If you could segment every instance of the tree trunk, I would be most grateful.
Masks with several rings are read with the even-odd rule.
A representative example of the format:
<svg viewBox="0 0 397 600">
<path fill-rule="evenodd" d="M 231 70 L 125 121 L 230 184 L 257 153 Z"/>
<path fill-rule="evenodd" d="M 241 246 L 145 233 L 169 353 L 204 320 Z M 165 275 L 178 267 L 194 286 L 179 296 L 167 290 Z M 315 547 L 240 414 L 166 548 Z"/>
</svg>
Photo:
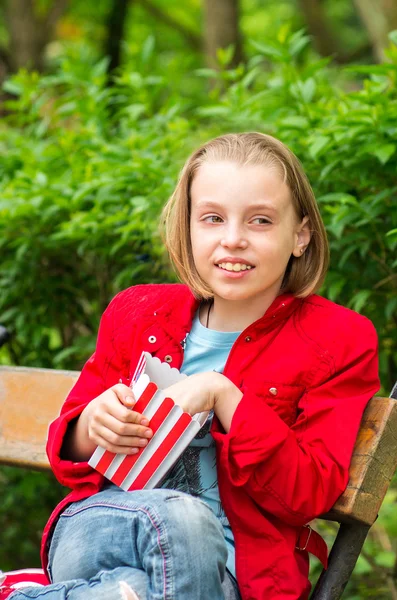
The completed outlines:
<svg viewBox="0 0 397 600">
<path fill-rule="evenodd" d="M 205 52 L 209 66 L 216 68 L 220 65 L 217 56 L 217 48 L 226 48 L 233 44 L 235 50 L 230 65 L 232 67 L 237 65 L 243 60 L 242 47 L 242 39 L 239 24 L 239 0 L 204 0 L 204 20 L 205 42 Z"/>
<path fill-rule="evenodd" d="M 339 45 L 329 26 L 321 0 L 298 0 L 300 8 L 304 16 L 309 32 L 313 37 L 313 45 L 317 52 L 322 56 L 338 55 L 340 51 Z"/>
<path fill-rule="evenodd" d="M 358 13 L 368 33 L 373 48 L 374 54 L 378 61 L 381 62 L 385 60 L 384 50 L 389 45 L 388 33 L 397 28 L 397 4 L 396 0 L 354 0 Z"/>
<path fill-rule="evenodd" d="M 121 62 L 122 43 L 124 36 L 125 24 L 130 0 L 113 0 L 110 12 L 107 21 L 107 38 L 105 52 L 109 59 L 108 73 L 110 73 L 120 66 Z"/>
<path fill-rule="evenodd" d="M 202 40 L 199 34 L 188 27 L 181 23 L 168 12 L 163 10 L 150 0 L 139 0 L 140 5 L 151 15 L 156 19 L 172 29 L 173 29 L 183 36 L 190 48 L 195 51 L 201 51 L 202 47 Z"/>
<path fill-rule="evenodd" d="M 43 66 L 43 43 L 41 33 L 39 30 L 33 4 L 31 0 L 8 0 L 6 8 L 6 22 L 10 38 L 9 47 L 9 62 L 11 71 L 14 72 L 23 67 L 32 68 L 41 71 Z"/>
<path fill-rule="evenodd" d="M 8 0 L 5 7 L 5 18 L 10 40 L 9 45 L 9 56 L 8 60 L 10 71 L 14 72 L 23 67 L 43 71 L 44 53 L 47 44 L 52 40 L 57 22 L 67 7 L 68 0 L 53 0 L 53 1 L 47 13 L 44 17 L 39 17 L 35 11 L 34 0 Z"/>
<path fill-rule="evenodd" d="M 397 29 L 397 4 L 396 0 L 382 0 L 381 5 L 383 5 L 383 9 L 385 13 L 387 20 L 388 24 L 387 31 L 389 32 Z"/>
</svg>

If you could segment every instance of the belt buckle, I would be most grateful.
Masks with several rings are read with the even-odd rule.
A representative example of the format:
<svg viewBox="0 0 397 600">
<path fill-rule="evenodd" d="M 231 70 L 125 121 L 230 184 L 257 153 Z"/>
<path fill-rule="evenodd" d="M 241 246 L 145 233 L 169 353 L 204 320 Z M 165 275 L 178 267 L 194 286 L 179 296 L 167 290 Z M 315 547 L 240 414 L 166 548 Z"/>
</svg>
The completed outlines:
<svg viewBox="0 0 397 600">
<path fill-rule="evenodd" d="M 312 533 L 312 528 L 309 526 L 311 525 L 305 525 L 301 528 L 303 529 L 303 527 L 309 529 L 309 533 L 307 537 L 306 541 L 303 547 L 298 547 L 300 546 L 296 545 L 296 549 L 297 549 L 300 551 L 304 551 L 306 550 Z M 300 534 L 299 537 L 300 539 Z"/>
</svg>

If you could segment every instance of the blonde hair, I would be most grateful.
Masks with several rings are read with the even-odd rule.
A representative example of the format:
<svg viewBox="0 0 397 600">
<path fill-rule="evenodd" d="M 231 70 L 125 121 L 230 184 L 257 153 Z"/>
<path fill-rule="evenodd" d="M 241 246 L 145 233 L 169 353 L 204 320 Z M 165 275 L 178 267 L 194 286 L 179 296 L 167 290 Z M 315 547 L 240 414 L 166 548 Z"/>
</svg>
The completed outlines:
<svg viewBox="0 0 397 600">
<path fill-rule="evenodd" d="M 329 250 L 326 233 L 312 188 L 297 157 L 279 140 L 269 135 L 255 132 L 226 134 L 209 141 L 196 150 L 187 160 L 182 170 L 175 190 L 163 209 L 160 221 L 162 236 L 172 263 L 181 281 L 189 286 L 195 296 L 199 299 L 207 299 L 213 297 L 213 291 L 200 276 L 194 263 L 190 236 L 191 188 L 193 178 L 202 164 L 209 162 L 230 161 L 240 166 L 253 165 L 261 165 L 278 168 L 290 190 L 293 204 L 297 215 L 300 220 L 308 215 L 311 234 L 311 240 L 303 255 L 298 258 L 292 255 L 286 269 L 281 290 L 302 298 L 318 290 L 324 280 L 328 266 Z"/>
</svg>

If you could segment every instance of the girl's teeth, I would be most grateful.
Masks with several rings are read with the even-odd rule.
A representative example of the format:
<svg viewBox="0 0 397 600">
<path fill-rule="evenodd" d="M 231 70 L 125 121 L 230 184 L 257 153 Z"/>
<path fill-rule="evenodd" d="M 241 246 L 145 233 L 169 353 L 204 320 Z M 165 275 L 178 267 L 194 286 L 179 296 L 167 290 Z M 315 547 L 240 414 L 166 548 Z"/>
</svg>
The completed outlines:
<svg viewBox="0 0 397 600">
<path fill-rule="evenodd" d="M 223 269 L 230 271 L 239 272 L 239 271 L 248 270 L 252 267 L 244 264 L 234 263 L 236 264 L 230 263 L 221 263 L 219 266 Z"/>
</svg>

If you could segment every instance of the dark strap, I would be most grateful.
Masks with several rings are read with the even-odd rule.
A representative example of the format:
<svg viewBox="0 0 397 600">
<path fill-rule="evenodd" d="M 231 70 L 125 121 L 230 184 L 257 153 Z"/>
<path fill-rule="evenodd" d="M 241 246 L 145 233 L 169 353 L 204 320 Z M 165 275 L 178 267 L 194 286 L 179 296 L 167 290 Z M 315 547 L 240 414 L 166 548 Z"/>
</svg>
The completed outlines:
<svg viewBox="0 0 397 600">
<path fill-rule="evenodd" d="M 325 569 L 327 569 L 328 563 L 328 548 L 323 538 L 314 530 L 308 525 L 302 526 L 298 533 L 296 546 L 296 550 L 309 552 L 318 558 Z"/>
</svg>

